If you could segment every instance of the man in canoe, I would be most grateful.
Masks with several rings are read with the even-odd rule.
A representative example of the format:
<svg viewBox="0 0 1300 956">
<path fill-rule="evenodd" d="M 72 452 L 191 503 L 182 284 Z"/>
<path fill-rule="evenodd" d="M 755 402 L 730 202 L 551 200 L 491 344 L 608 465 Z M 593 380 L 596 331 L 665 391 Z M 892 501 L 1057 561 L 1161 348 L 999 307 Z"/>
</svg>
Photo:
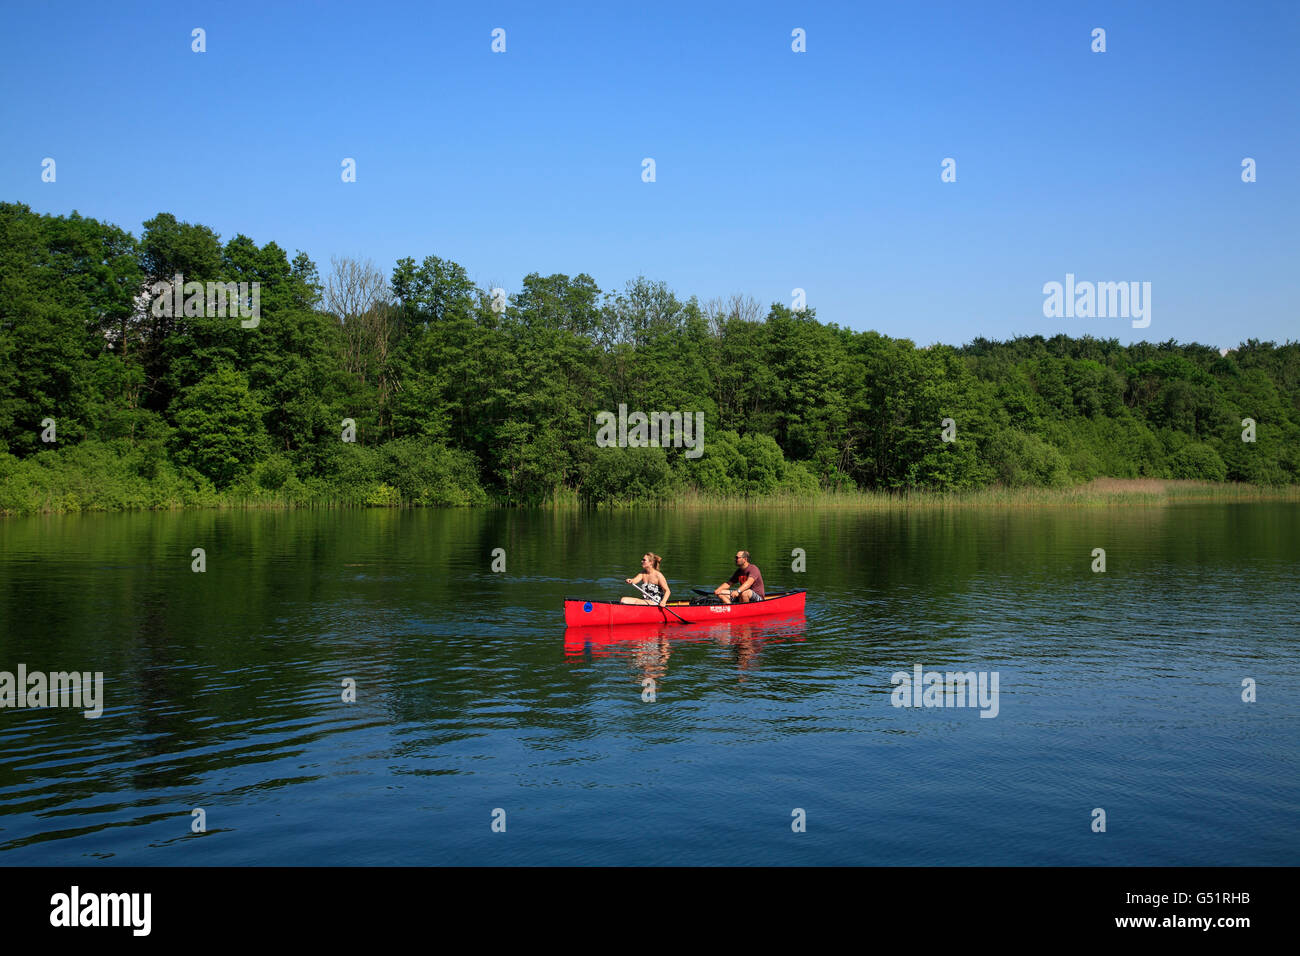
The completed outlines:
<svg viewBox="0 0 1300 956">
<path fill-rule="evenodd" d="M 646 598 L 638 598 L 625 596 L 620 599 L 622 604 L 657 605 L 667 603 L 671 592 L 665 577 L 659 571 L 662 558 L 654 553 L 646 553 L 641 560 L 642 572 L 633 578 L 625 579 L 628 584 L 639 586 Z"/>
<path fill-rule="evenodd" d="M 743 603 L 755 602 L 764 600 L 765 593 L 761 571 L 756 565 L 750 562 L 749 552 L 741 550 L 736 553 L 736 569 L 730 579 L 717 587 L 714 593 L 726 604 L 732 603 L 733 597 Z M 730 588 L 736 585 L 734 595 Z"/>
</svg>

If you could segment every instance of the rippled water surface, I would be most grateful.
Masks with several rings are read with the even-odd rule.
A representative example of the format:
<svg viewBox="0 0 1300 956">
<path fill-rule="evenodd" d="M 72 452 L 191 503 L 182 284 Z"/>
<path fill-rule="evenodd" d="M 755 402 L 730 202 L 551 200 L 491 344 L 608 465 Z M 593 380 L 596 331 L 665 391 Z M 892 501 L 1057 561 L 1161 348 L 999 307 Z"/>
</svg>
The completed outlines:
<svg viewBox="0 0 1300 956">
<path fill-rule="evenodd" d="M 411 511 L 149 514 L 0 520 L 0 669 L 103 671 L 105 711 L 97 721 L 70 709 L 0 709 L 0 864 L 591 864 L 1295 864 L 1300 846 L 1300 697 L 1296 655 L 1300 610 L 1300 507 L 1277 504 L 955 510 L 867 515 L 844 511 L 575 513 Z M 739 547 L 751 550 L 769 585 L 808 588 L 805 617 L 709 626 L 565 632 L 562 597 L 617 598 L 645 549 L 659 552 L 675 592 L 723 580 Z M 893 673 L 924 669 L 999 673 L 998 716 L 981 719 L 979 709 L 892 707 Z M 492 549 L 506 549 L 506 573 L 491 572 Z M 791 572 L 792 549 L 806 550 L 807 572 Z M 191 571 L 192 549 L 206 549 L 206 572 Z M 1093 548 L 1106 549 L 1106 572 L 1092 572 Z M 207 832 L 192 833 L 193 809 L 205 810 Z M 1092 832 L 1094 808 L 1106 811 L 1106 833 Z M 356 681 L 356 703 L 341 700 L 344 679 Z M 1244 678 L 1256 683 L 1257 702 L 1242 702 Z M 494 809 L 505 810 L 506 833 L 491 830 Z M 806 812 L 806 832 L 792 832 L 795 807 Z M 656 700 L 642 700 L 646 677 L 655 679 Z"/>
</svg>

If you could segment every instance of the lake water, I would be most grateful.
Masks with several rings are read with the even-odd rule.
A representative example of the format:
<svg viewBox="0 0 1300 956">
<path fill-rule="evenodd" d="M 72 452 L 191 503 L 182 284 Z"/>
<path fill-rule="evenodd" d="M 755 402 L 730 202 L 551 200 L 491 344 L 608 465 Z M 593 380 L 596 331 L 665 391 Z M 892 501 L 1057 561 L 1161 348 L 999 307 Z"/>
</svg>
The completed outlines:
<svg viewBox="0 0 1300 956">
<path fill-rule="evenodd" d="M 1292 504 L 1187 504 L 1143 507 L 971 508 L 868 514 L 838 510 L 577 512 L 501 511 L 190 512 L 0 520 L 0 671 L 103 671 L 104 712 L 94 720 L 71 708 L 0 709 L 0 864 L 1295 864 L 1300 844 L 1298 625 L 1300 618 L 1300 508 Z M 660 553 L 673 590 L 716 585 L 730 573 L 736 548 L 750 549 L 769 586 L 809 589 L 802 619 L 566 634 L 562 597 L 618 598 L 646 549 Z M 893 707 L 894 673 L 925 671 L 998 673 L 997 717 L 973 707 Z M 505 549 L 506 573 L 491 571 L 493 548 Z M 206 549 L 206 571 L 191 571 L 193 548 Z M 1093 572 L 1093 548 L 1106 549 L 1106 572 Z M 806 571 L 791 571 L 793 549 L 806 552 Z M 196 807 L 205 813 L 206 833 L 191 832 Z M 342 701 L 344 679 L 355 680 L 356 702 Z M 1256 702 L 1242 701 L 1246 678 L 1255 681 Z M 1106 832 L 1093 832 L 1096 808 L 1105 811 Z M 642 700 L 646 677 L 655 679 L 655 700 Z M 505 832 L 492 831 L 496 809 L 504 810 Z"/>
</svg>

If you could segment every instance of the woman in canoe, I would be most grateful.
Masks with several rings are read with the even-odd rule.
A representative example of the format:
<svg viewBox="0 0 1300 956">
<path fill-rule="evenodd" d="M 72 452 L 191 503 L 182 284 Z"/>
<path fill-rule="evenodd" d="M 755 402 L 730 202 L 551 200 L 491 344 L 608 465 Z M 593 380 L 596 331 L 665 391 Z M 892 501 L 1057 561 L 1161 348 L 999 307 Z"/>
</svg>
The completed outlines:
<svg viewBox="0 0 1300 956">
<path fill-rule="evenodd" d="M 625 579 L 627 583 L 635 586 L 639 585 L 646 598 L 641 598 L 625 596 L 620 599 L 622 604 L 657 605 L 667 603 L 671 592 L 666 579 L 659 570 L 662 558 L 654 553 L 646 553 L 641 560 L 642 572 L 633 578 Z"/>
</svg>

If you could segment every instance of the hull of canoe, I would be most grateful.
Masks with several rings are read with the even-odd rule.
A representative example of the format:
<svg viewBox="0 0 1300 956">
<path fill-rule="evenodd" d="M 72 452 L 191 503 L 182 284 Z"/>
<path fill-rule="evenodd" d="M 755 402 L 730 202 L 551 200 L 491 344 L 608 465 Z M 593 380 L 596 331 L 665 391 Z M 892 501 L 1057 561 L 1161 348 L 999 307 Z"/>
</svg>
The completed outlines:
<svg viewBox="0 0 1300 956">
<path fill-rule="evenodd" d="M 615 626 L 632 624 L 649 625 L 668 623 L 680 624 L 673 612 L 688 623 L 705 623 L 772 616 L 779 614 L 795 614 L 804 612 L 806 592 L 801 589 L 755 603 L 722 605 L 669 605 L 667 610 L 648 605 L 629 605 L 613 602 L 564 599 L 565 621 L 567 627 Z"/>
</svg>

